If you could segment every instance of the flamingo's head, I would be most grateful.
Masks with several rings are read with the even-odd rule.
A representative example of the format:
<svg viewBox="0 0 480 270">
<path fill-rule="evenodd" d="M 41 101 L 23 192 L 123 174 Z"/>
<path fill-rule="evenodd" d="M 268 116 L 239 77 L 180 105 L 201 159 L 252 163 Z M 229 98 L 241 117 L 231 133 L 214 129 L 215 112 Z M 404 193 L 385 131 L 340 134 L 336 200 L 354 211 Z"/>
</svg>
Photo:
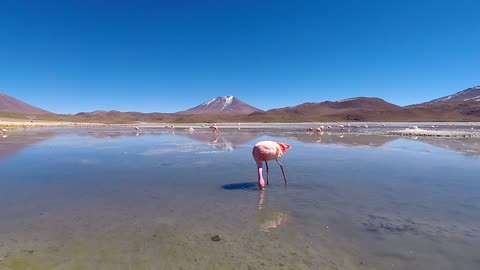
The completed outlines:
<svg viewBox="0 0 480 270">
<path fill-rule="evenodd" d="M 291 149 L 292 147 L 292 146 L 286 143 L 278 142 L 277 143 L 280 147 L 283 153 L 284 153 L 288 150 L 286 149 Z"/>
</svg>

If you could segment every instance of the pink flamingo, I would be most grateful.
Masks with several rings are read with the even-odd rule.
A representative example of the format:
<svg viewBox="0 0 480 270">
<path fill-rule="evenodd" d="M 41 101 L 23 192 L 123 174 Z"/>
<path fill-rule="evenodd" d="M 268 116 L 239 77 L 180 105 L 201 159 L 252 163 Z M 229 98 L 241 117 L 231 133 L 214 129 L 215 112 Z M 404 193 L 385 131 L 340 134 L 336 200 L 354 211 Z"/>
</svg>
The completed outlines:
<svg viewBox="0 0 480 270">
<path fill-rule="evenodd" d="M 213 130 L 213 133 L 218 134 L 220 134 L 220 132 L 216 124 L 213 125 L 209 127 L 209 128 Z"/>
<path fill-rule="evenodd" d="M 316 128 L 314 133 L 317 135 L 319 135 L 317 134 L 323 135 L 323 126 L 322 126 L 318 128 Z"/>
<path fill-rule="evenodd" d="M 267 162 L 271 160 L 276 160 L 280 167 L 284 178 L 285 184 L 287 184 L 287 180 L 284 171 L 283 165 L 278 160 L 288 149 L 292 148 L 291 145 L 285 143 L 270 141 L 261 141 L 256 144 L 253 148 L 252 154 L 257 164 L 258 172 L 258 186 L 262 191 L 265 187 L 265 182 L 263 176 L 263 161 L 266 165 L 267 175 L 267 185 L 269 184 L 268 179 L 269 181 L 269 168 Z"/>
</svg>

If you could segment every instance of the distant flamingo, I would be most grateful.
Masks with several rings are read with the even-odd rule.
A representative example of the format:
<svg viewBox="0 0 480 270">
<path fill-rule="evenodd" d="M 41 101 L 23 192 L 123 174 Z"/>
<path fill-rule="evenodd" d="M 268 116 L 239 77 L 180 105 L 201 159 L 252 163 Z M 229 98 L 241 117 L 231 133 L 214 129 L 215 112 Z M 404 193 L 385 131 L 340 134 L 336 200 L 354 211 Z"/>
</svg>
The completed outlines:
<svg viewBox="0 0 480 270">
<path fill-rule="evenodd" d="M 312 132 L 313 130 L 313 128 L 309 127 L 305 130 L 308 132 Z"/>
<path fill-rule="evenodd" d="M 5 135 L 7 133 L 7 129 L 2 129 L 0 130 L 2 133 L 2 135 Z"/>
<path fill-rule="evenodd" d="M 137 132 L 139 132 L 139 128 L 138 127 L 134 127 L 134 130 Z"/>
<path fill-rule="evenodd" d="M 258 186 L 262 191 L 265 187 L 265 182 L 263 176 L 263 161 L 266 165 L 267 175 L 267 185 L 269 184 L 268 179 L 269 181 L 269 168 L 267 162 L 271 160 L 276 160 L 280 167 L 284 178 L 285 183 L 286 185 L 287 181 L 284 171 L 283 165 L 278 160 L 288 149 L 292 148 L 291 145 L 285 143 L 270 141 L 261 141 L 256 144 L 253 148 L 252 154 L 257 164 L 258 174 Z"/>
<path fill-rule="evenodd" d="M 189 133 L 193 133 L 194 132 L 194 128 L 193 127 L 189 127 L 188 131 L 189 129 Z"/>
<path fill-rule="evenodd" d="M 317 134 L 323 135 L 323 126 L 322 126 L 318 128 L 316 128 L 314 133 L 317 135 L 319 135 Z"/>
<path fill-rule="evenodd" d="M 220 134 L 220 132 L 216 124 L 213 125 L 209 127 L 209 128 L 213 130 L 213 133 L 218 134 Z"/>
<path fill-rule="evenodd" d="M 173 125 L 167 126 L 169 125 L 165 126 L 165 128 L 170 129 L 171 129 L 171 133 L 174 134 L 175 134 L 175 127 Z"/>
</svg>

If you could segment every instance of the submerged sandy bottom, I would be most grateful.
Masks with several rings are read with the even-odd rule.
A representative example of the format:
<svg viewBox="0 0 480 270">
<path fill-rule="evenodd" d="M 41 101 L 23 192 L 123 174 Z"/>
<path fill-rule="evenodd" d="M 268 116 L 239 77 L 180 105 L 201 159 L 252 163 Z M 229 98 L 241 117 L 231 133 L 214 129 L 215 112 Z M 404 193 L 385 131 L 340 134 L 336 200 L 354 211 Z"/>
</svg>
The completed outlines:
<svg viewBox="0 0 480 270">
<path fill-rule="evenodd" d="M 141 136 L 118 130 L 78 130 L 57 129 L 43 132 L 18 132 L 0 141 L 0 170 L 2 174 L 0 196 L 0 269 L 479 269 L 480 231 L 480 201 L 478 175 L 480 171 L 480 142 L 474 139 L 453 140 L 437 139 L 414 140 L 388 136 L 336 133 L 320 136 L 293 131 L 265 130 L 226 131 L 220 137 L 204 131 L 195 133 L 146 130 Z M 255 181 L 255 166 L 251 156 L 251 146 L 262 139 L 282 140 L 294 146 L 283 158 L 290 184 L 284 187 L 278 165 L 271 163 L 271 185 L 263 193 L 257 189 Z M 211 241 L 213 235 L 221 235 L 221 241 Z"/>
</svg>

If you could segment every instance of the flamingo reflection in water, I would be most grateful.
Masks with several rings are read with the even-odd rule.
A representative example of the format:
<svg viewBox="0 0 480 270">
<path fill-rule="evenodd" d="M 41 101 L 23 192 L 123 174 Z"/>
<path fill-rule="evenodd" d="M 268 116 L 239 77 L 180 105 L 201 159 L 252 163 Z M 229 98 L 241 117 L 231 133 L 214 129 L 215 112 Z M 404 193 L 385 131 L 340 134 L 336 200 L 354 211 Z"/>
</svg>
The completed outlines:
<svg viewBox="0 0 480 270">
<path fill-rule="evenodd" d="M 257 225 L 261 231 L 266 232 L 270 232 L 271 230 L 279 228 L 283 224 L 285 224 L 288 220 L 289 216 L 287 213 L 277 212 L 273 211 L 271 208 L 267 207 L 264 203 L 264 197 L 266 192 L 262 190 L 259 193 L 258 204 L 256 214 L 256 219 Z"/>
</svg>

